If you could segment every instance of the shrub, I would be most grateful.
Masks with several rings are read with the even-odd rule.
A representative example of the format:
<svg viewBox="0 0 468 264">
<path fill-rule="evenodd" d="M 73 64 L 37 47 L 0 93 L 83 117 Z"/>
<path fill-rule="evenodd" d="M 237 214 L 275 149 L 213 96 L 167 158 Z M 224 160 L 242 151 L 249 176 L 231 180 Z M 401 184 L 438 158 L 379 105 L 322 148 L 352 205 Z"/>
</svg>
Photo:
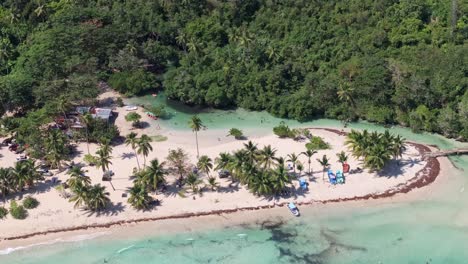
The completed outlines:
<svg viewBox="0 0 468 264">
<path fill-rule="evenodd" d="M 27 209 L 32 209 L 36 208 L 39 204 L 38 200 L 30 196 L 29 196 L 25 198 L 23 202 L 23 206 Z"/>
<path fill-rule="evenodd" d="M 240 140 L 238 139 L 243 139 L 244 137 L 242 130 L 235 128 L 231 128 L 229 131 L 228 137 L 229 136 L 234 136 L 235 139 Z"/>
<path fill-rule="evenodd" d="M 10 212 L 11 216 L 15 219 L 19 219 L 21 220 L 26 218 L 27 216 L 27 210 L 22 206 L 17 204 L 16 201 L 12 201 L 10 205 Z"/>
<path fill-rule="evenodd" d="M 310 150 L 314 150 L 329 149 L 330 147 L 328 143 L 324 141 L 321 137 L 316 136 L 312 136 L 309 143 L 306 144 L 306 148 Z"/>
<path fill-rule="evenodd" d="M 8 213 L 8 210 L 4 207 L 0 207 L 0 219 L 2 219 L 6 217 Z"/>
<path fill-rule="evenodd" d="M 274 134 L 281 138 L 290 137 L 291 133 L 291 129 L 282 121 L 279 125 L 273 128 L 273 130 Z"/>
</svg>

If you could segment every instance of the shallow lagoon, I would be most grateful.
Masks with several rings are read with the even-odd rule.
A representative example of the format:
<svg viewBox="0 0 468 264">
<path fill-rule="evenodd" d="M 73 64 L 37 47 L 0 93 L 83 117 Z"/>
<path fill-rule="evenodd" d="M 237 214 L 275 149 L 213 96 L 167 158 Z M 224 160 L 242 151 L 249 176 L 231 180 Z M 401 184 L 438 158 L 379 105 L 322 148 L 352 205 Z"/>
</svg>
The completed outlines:
<svg viewBox="0 0 468 264">
<path fill-rule="evenodd" d="M 152 235 L 150 231 L 144 236 L 122 239 L 96 239 L 41 246 L 16 251 L 8 255 L 0 255 L 1 263 L 143 263 L 344 263 L 468 263 L 468 195 L 465 189 L 468 177 L 468 157 L 459 157 L 451 159 L 460 170 L 450 172 L 450 181 L 426 197 L 407 203 L 391 202 L 377 206 L 361 207 L 332 206 L 319 210 L 304 208 L 302 217 L 280 224 L 271 226 L 255 225 L 197 232 L 184 232 L 168 235 Z M 134 103 L 145 104 L 164 104 L 167 110 L 172 113 L 172 118 L 158 121 L 162 127 L 173 129 L 188 129 L 187 122 L 192 113 L 197 112 L 209 129 L 228 129 L 232 127 L 242 128 L 246 133 L 253 130 L 269 131 L 281 121 L 265 112 L 252 112 L 240 109 L 231 111 L 194 109 L 168 102 L 161 94 L 155 98 L 150 96 L 129 100 Z M 415 134 L 404 128 L 391 128 L 392 132 L 397 133 L 410 140 L 435 145 L 441 148 L 451 148 L 462 144 L 435 135 Z M 332 120 L 319 120 L 301 124 L 295 121 L 286 121 L 291 126 L 312 126 L 343 127 L 340 122 Z M 365 123 L 349 124 L 351 128 L 383 130 L 386 128 Z"/>
</svg>

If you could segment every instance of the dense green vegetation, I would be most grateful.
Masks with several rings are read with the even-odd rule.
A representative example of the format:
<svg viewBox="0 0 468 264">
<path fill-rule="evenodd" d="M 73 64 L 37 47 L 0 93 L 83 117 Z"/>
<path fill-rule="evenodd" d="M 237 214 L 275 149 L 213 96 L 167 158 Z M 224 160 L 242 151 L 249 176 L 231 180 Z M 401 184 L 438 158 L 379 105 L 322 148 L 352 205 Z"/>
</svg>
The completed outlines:
<svg viewBox="0 0 468 264">
<path fill-rule="evenodd" d="M 364 130 L 361 132 L 353 130 L 347 135 L 346 143 L 355 157 L 363 159 L 364 166 L 373 171 L 381 170 L 393 157 L 395 159 L 400 158 L 405 148 L 405 139 L 398 135 L 392 135 L 386 130 L 383 134 L 375 131 L 371 132 Z M 340 162 L 343 163 L 347 158 L 343 152 L 337 155 L 339 155 Z"/>
<path fill-rule="evenodd" d="M 361 118 L 380 123 L 397 123 L 409 126 L 416 130 L 425 130 L 468 139 L 468 112 L 467 71 L 468 3 L 460 0 L 404 0 L 316 1 L 302 0 L 288 1 L 254 0 L 250 1 L 190 0 L 180 2 L 165 0 L 146 1 L 142 0 L 115 1 L 47 0 L 30 1 L 6 0 L 0 3 L 0 114 L 11 109 L 23 114 L 27 110 L 36 110 L 27 116 L 27 123 L 47 123 L 47 119 L 59 110 L 59 100 L 80 101 L 94 99 L 98 93 L 97 80 L 106 80 L 120 92 L 131 95 L 162 87 L 168 96 L 186 103 L 222 107 L 239 106 L 256 110 L 265 109 L 278 116 L 304 120 L 322 116 L 347 120 Z"/>
<path fill-rule="evenodd" d="M 24 200 L 23 203 L 24 208 L 28 209 L 32 209 L 36 208 L 39 204 L 39 201 L 31 196 L 27 196 Z"/>
</svg>

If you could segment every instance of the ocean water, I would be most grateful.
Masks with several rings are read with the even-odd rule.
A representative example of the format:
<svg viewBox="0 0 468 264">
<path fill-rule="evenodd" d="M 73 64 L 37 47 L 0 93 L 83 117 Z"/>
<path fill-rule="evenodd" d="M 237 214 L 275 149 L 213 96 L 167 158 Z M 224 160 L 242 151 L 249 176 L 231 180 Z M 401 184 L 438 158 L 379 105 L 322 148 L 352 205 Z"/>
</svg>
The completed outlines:
<svg viewBox="0 0 468 264">
<path fill-rule="evenodd" d="M 150 229 L 145 235 L 115 239 L 111 235 L 95 239 L 35 246 L 11 252 L 0 252 L 0 263 L 44 264 L 71 263 L 172 263 L 310 263 L 325 264 L 396 263 L 433 264 L 468 263 L 468 194 L 466 190 L 468 177 L 468 157 L 452 157 L 452 161 L 459 169 L 448 172 L 449 181 L 426 196 L 410 202 L 390 202 L 363 207 L 342 205 L 332 205 L 321 208 L 301 208 L 302 216 L 285 222 L 259 223 L 246 226 L 234 226 L 227 228 L 159 235 L 153 234 Z M 156 98 L 148 97 L 138 99 L 138 103 L 165 104 L 170 112 L 175 112 L 171 119 L 159 121 L 161 125 L 175 129 L 188 129 L 186 125 L 192 112 L 197 112 L 210 129 L 224 129 L 235 127 L 247 130 L 260 129 L 270 129 L 281 120 L 262 112 L 249 112 L 244 110 L 222 111 L 217 110 L 201 111 L 166 102 L 161 95 Z M 407 128 L 391 128 L 392 132 L 397 133 L 410 140 L 435 145 L 443 149 L 451 148 L 464 145 L 437 135 L 411 133 Z M 318 120 L 313 122 L 300 124 L 294 121 L 288 121 L 289 125 L 342 127 L 342 123 L 332 120 Z M 366 123 L 349 124 L 348 126 L 359 129 L 384 130 L 385 128 Z"/>
</svg>

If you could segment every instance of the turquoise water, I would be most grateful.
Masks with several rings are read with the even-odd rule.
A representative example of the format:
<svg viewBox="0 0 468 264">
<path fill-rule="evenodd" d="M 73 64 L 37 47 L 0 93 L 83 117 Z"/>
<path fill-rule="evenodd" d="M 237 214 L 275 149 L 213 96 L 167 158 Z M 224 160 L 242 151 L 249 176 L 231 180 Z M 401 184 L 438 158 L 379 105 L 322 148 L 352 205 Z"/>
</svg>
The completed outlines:
<svg viewBox="0 0 468 264">
<path fill-rule="evenodd" d="M 453 170 L 447 183 L 429 194 L 415 201 L 405 203 L 393 202 L 363 207 L 340 205 L 331 205 L 324 208 L 304 208 L 302 217 L 273 225 L 234 226 L 229 228 L 199 232 L 185 232 L 169 235 L 152 235 L 149 229 L 147 236 L 122 239 L 99 239 L 34 247 L 0 256 L 0 263 L 134 263 L 279 263 L 339 263 L 347 264 L 372 263 L 468 263 L 468 195 L 465 189 L 468 173 L 468 158 L 457 157 L 452 160 L 461 170 Z M 197 112 L 210 129 L 224 129 L 236 127 L 246 130 L 261 129 L 269 130 L 281 120 L 264 113 L 239 110 L 224 112 L 219 110 L 203 111 L 169 104 L 168 109 L 175 114 L 171 119 L 160 121 L 161 125 L 176 129 L 187 129 L 186 124 L 191 114 Z M 437 135 L 415 134 L 404 128 L 391 128 L 392 132 L 398 133 L 410 140 L 436 145 L 443 149 L 462 145 Z M 290 120 L 289 125 L 342 127 L 342 123 L 332 120 L 319 120 L 302 124 Z M 385 128 L 366 123 L 350 124 L 352 128 L 384 130 Z M 151 101 L 155 103 L 167 104 L 162 96 L 139 99 L 138 103 Z"/>
</svg>

